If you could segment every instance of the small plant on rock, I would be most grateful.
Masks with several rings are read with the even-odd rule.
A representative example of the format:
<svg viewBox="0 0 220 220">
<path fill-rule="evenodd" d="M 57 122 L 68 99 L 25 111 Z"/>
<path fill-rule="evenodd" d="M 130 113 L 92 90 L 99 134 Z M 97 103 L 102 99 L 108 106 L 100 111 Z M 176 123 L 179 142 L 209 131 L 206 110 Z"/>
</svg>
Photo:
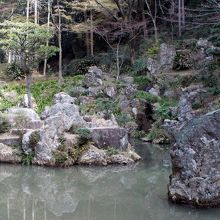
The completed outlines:
<svg viewBox="0 0 220 220">
<path fill-rule="evenodd" d="M 92 138 L 91 131 L 89 129 L 85 128 L 78 128 L 80 129 L 76 129 L 75 133 L 80 136 L 79 137 L 77 144 L 79 147 L 80 147 L 87 144 L 88 142 L 92 140 Z"/>
<path fill-rule="evenodd" d="M 119 154 L 119 150 L 112 147 L 108 147 L 106 151 L 107 155 L 110 156 L 116 155 Z"/>
<path fill-rule="evenodd" d="M 10 127 L 10 125 L 8 121 L 5 117 L 0 115 L 0 134 L 3 133 L 5 133 L 9 131 Z"/>
</svg>

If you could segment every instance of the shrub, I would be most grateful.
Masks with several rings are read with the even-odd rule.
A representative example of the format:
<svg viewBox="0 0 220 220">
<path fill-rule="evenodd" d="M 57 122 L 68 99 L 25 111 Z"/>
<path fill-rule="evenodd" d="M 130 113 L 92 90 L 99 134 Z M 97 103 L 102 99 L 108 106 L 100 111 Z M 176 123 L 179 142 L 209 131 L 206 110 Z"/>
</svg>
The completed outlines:
<svg viewBox="0 0 220 220">
<path fill-rule="evenodd" d="M 121 114 L 120 112 L 120 114 L 116 116 L 116 120 L 119 125 L 119 126 L 123 126 L 124 127 L 127 123 L 132 121 L 132 119 L 130 115 L 122 112 Z"/>
<path fill-rule="evenodd" d="M 162 126 L 162 122 L 159 120 L 155 122 L 150 130 L 149 134 L 147 136 L 148 139 L 152 141 L 156 140 L 160 140 L 160 143 L 162 140 L 164 144 L 165 144 L 169 142 L 169 138 L 167 133 L 163 127 Z"/>
<path fill-rule="evenodd" d="M 70 65 L 69 63 L 64 71 L 66 75 L 83 75 L 87 73 L 89 67 L 92 66 L 97 65 L 97 64 L 96 60 L 92 57 L 85 57 L 82 59 L 75 59 L 70 62 Z"/>
<path fill-rule="evenodd" d="M 191 56 L 189 51 L 187 50 L 183 50 L 185 51 L 177 51 L 174 61 L 173 68 L 175 70 L 186 70 L 190 69 L 193 65 Z"/>
<path fill-rule="evenodd" d="M 53 152 L 53 155 L 55 160 L 55 164 L 58 165 L 64 165 L 64 164 L 68 159 L 68 153 L 64 151 L 61 151 L 57 150 Z"/>
<path fill-rule="evenodd" d="M 137 91 L 135 95 L 135 98 L 145 101 L 152 103 L 155 103 L 159 101 L 161 99 L 158 97 L 153 95 L 148 92 L 142 91 Z"/>
<path fill-rule="evenodd" d="M 119 115 L 121 111 L 120 110 L 119 105 L 117 100 L 114 101 L 106 98 L 107 99 L 103 98 L 98 98 L 96 101 L 96 111 L 99 112 L 104 112 L 106 115 L 106 119 L 110 119 L 111 118 L 111 114 L 118 115 Z"/>
<path fill-rule="evenodd" d="M 23 154 L 22 157 L 22 165 L 25 165 L 30 166 L 32 163 L 34 156 L 34 154 L 32 153 L 28 154 Z"/>
<path fill-rule="evenodd" d="M 109 156 L 111 156 L 119 154 L 119 150 L 112 147 L 108 147 L 106 151 L 106 154 Z"/>
<path fill-rule="evenodd" d="M 10 125 L 8 121 L 4 116 L 0 115 L 0 134 L 3 133 L 5 133 L 9 131 L 10 127 Z"/>
<path fill-rule="evenodd" d="M 40 135 L 38 131 L 33 132 L 30 136 L 29 140 L 29 144 L 33 151 L 35 151 L 35 148 L 36 146 L 40 140 Z"/>
<path fill-rule="evenodd" d="M 149 47 L 146 53 L 146 54 L 148 57 L 152 58 L 156 57 L 159 53 L 160 49 L 160 47 L 159 43 L 155 43 L 150 47 Z"/>
<path fill-rule="evenodd" d="M 79 137 L 77 144 L 79 147 L 80 147 L 86 144 L 90 141 L 91 141 L 92 137 L 91 132 L 89 129 L 85 128 L 79 128 L 77 129 L 76 129 L 75 133 L 80 136 Z"/>
<path fill-rule="evenodd" d="M 136 60 L 134 64 L 133 63 L 132 70 L 131 68 L 133 74 L 136 75 L 142 75 L 146 74 L 148 70 L 147 69 L 147 59 L 146 57 L 142 57 L 137 59 Z"/>
<path fill-rule="evenodd" d="M 143 90 L 144 90 L 152 83 L 152 79 L 146 76 L 138 76 L 134 77 L 134 82 L 138 87 L 138 89 Z"/>
<path fill-rule="evenodd" d="M 20 80 L 25 78 L 25 74 L 21 68 L 20 68 L 18 64 L 14 63 L 12 63 L 8 65 L 6 72 L 10 79 L 15 80 Z"/>
<path fill-rule="evenodd" d="M 176 102 L 175 100 L 171 100 L 164 98 L 159 102 L 159 106 L 155 109 L 154 116 L 153 116 L 155 120 L 161 119 L 159 120 L 169 119 L 173 119 L 171 115 L 170 114 L 170 107 L 172 107 L 176 106 Z"/>
</svg>

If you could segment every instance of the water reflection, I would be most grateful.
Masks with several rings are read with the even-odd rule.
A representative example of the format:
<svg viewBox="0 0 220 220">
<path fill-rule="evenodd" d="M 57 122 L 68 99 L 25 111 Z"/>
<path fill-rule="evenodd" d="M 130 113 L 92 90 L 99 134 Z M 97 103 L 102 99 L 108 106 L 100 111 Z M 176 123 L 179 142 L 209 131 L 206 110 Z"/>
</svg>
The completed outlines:
<svg viewBox="0 0 220 220">
<path fill-rule="evenodd" d="M 38 167 L 29 168 L 25 167 L 6 165 L 0 165 L 0 220 L 74 220 L 147 220 L 190 219 L 219 219 L 218 215 L 220 212 L 216 209 L 203 211 L 172 205 L 167 202 L 166 189 L 166 185 L 168 181 L 169 169 L 169 160 L 168 152 L 156 147 L 138 143 L 138 149 L 145 159 L 142 163 L 127 167 L 107 167 L 103 168 L 93 167 L 76 167 L 68 169 L 49 169 Z"/>
</svg>

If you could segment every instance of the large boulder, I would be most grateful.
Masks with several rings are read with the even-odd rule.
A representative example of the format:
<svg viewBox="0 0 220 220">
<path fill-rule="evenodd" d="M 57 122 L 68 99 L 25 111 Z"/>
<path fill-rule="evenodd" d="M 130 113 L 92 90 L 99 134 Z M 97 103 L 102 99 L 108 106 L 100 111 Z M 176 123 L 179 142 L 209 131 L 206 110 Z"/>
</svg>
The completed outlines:
<svg viewBox="0 0 220 220">
<path fill-rule="evenodd" d="M 0 144 L 0 161 L 6 163 L 20 163 L 22 160 L 21 156 L 19 156 L 19 151 L 16 149 L 1 143 Z"/>
<path fill-rule="evenodd" d="M 102 70 L 95 66 L 91 66 L 93 67 L 90 67 L 87 74 L 85 74 L 85 78 L 83 82 L 83 83 L 86 88 L 93 87 L 101 86 L 103 83 L 102 79 L 103 75 L 103 74 Z"/>
<path fill-rule="evenodd" d="M 32 109 L 26 108 L 21 108 L 15 107 L 7 110 L 7 111 L 4 115 L 10 125 L 10 127 L 14 128 L 31 129 L 39 128 L 43 126 L 43 123 L 37 113 Z"/>
<path fill-rule="evenodd" d="M 28 97 L 26 93 L 21 99 L 19 106 L 25 108 L 29 108 L 28 99 Z M 32 104 L 32 109 L 37 110 L 37 105 L 35 99 L 34 100 L 33 96 L 31 96 Z"/>
<path fill-rule="evenodd" d="M 118 127 L 98 127 L 96 128 L 92 128 L 90 129 L 92 134 L 92 139 L 95 145 L 99 148 L 106 149 L 110 147 L 115 148 L 121 150 L 126 150 L 128 147 L 129 142 L 128 141 L 128 135 L 126 130 L 122 128 Z"/>
<path fill-rule="evenodd" d="M 174 46 L 173 45 L 169 45 L 169 44 L 162 43 L 160 46 L 160 64 L 163 70 L 168 70 L 168 71 L 172 70 L 174 61 L 176 55 L 176 51 Z"/>
<path fill-rule="evenodd" d="M 198 117 L 192 119 L 182 124 L 178 128 L 171 130 L 167 130 L 174 135 L 173 136 L 175 143 L 172 148 L 171 152 L 172 166 L 172 172 L 168 189 L 169 193 L 169 197 L 173 202 L 190 204 L 201 207 L 211 207 L 220 205 L 220 149 L 220 110 L 217 111 Z"/>
</svg>

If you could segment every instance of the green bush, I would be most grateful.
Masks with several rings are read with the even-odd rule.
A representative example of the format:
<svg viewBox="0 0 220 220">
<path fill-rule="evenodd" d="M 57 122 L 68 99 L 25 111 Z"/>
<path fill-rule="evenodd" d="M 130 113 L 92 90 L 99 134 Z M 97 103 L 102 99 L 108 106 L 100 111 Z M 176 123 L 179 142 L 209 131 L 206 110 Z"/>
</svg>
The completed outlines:
<svg viewBox="0 0 220 220">
<path fill-rule="evenodd" d="M 25 78 L 25 74 L 18 64 L 14 63 L 12 63 L 8 65 L 6 72 L 10 79 L 13 80 L 20 80 Z"/>
<path fill-rule="evenodd" d="M 110 156 L 116 155 L 120 153 L 119 150 L 112 147 L 108 147 L 106 151 L 106 153 L 109 157 Z"/>
<path fill-rule="evenodd" d="M 104 112 L 106 115 L 106 119 L 110 119 L 111 118 L 111 114 L 118 115 L 119 115 L 121 111 L 120 112 L 119 104 L 117 100 L 113 100 L 115 101 L 105 98 L 107 99 L 103 98 L 98 98 L 96 101 L 96 112 Z"/>
<path fill-rule="evenodd" d="M 159 102 L 159 106 L 155 109 L 154 116 L 153 116 L 155 120 L 161 119 L 159 120 L 169 119 L 173 119 L 170 114 L 170 107 L 173 107 L 177 105 L 175 104 L 177 104 L 175 100 L 171 100 L 164 98 Z"/>
<path fill-rule="evenodd" d="M 10 127 L 10 125 L 8 121 L 4 116 L 0 115 L 0 134 L 3 133 L 5 133 L 9 131 Z"/>
<path fill-rule="evenodd" d="M 29 140 L 29 144 L 33 151 L 35 151 L 35 148 L 38 143 L 40 140 L 40 136 L 39 131 L 37 131 L 33 132 L 30 136 Z"/>
<path fill-rule="evenodd" d="M 192 68 L 193 64 L 191 56 L 189 51 L 185 50 L 186 51 L 177 51 L 174 61 L 173 68 L 175 70 L 181 71 L 182 70 L 187 70 L 191 68 Z"/>
<path fill-rule="evenodd" d="M 34 159 L 34 154 L 32 153 L 28 154 L 23 154 L 22 157 L 22 165 L 27 165 L 28 166 L 32 165 L 33 157 Z"/>
<path fill-rule="evenodd" d="M 137 59 L 136 60 L 131 69 L 131 70 L 134 75 L 142 75 L 146 74 L 148 70 L 147 69 L 147 57 L 141 57 Z"/>
<path fill-rule="evenodd" d="M 75 134 L 79 135 L 79 139 L 78 140 L 77 145 L 80 147 L 87 144 L 90 140 L 91 142 L 92 137 L 91 132 L 89 129 L 85 128 L 78 128 L 77 130 L 76 128 Z"/>
<path fill-rule="evenodd" d="M 83 75 L 87 73 L 88 72 L 88 68 L 91 66 L 97 65 L 97 64 L 96 60 L 92 57 L 85 57 L 82 59 L 75 59 L 70 62 L 71 63 L 67 65 L 66 69 L 64 69 L 65 76 L 66 75 Z"/>
<path fill-rule="evenodd" d="M 137 91 L 135 95 L 135 98 L 145 101 L 152 103 L 155 103 L 159 101 L 161 99 L 158 97 L 153 95 L 148 92 L 142 91 Z"/>
<path fill-rule="evenodd" d="M 122 113 L 124 112 L 121 113 L 117 115 L 116 116 L 116 120 L 119 125 L 119 126 L 123 126 L 124 127 L 127 123 L 132 121 L 131 115 L 126 113 Z"/>
<path fill-rule="evenodd" d="M 148 78 L 150 77 L 144 76 L 135 76 L 134 78 L 134 82 L 137 86 L 139 90 L 145 90 L 147 87 L 148 86 L 152 83 L 152 79 Z"/>
</svg>

